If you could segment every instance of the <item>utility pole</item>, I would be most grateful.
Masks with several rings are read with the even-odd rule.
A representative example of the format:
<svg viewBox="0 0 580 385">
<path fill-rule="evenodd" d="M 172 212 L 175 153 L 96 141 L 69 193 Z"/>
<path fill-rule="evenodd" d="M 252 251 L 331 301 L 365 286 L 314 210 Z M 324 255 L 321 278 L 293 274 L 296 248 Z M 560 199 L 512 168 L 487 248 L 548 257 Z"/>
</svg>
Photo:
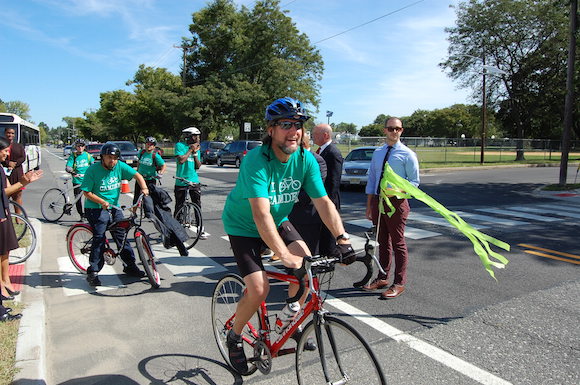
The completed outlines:
<svg viewBox="0 0 580 385">
<path fill-rule="evenodd" d="M 484 163 L 485 136 L 486 134 L 486 111 L 487 107 L 486 98 L 486 59 L 484 53 L 482 60 L 483 64 L 482 77 L 483 77 L 482 82 L 482 116 L 481 139 L 481 145 L 480 164 Z"/>
<path fill-rule="evenodd" d="M 570 28 L 569 47 L 567 65 L 567 80 L 566 85 L 567 91 L 565 100 L 564 119 L 564 124 L 562 136 L 560 172 L 559 177 L 559 184 L 562 186 L 566 185 L 568 161 L 570 146 L 570 133 L 572 130 L 574 106 L 574 73 L 576 49 L 576 33 L 578 29 L 578 17 L 577 12 L 578 4 L 578 0 L 571 0 L 570 5 Z"/>
<path fill-rule="evenodd" d="M 179 46 L 173 45 L 174 48 L 182 49 L 183 51 L 183 58 L 182 77 L 182 84 L 185 89 L 186 83 L 185 77 L 186 73 L 187 57 L 186 55 L 187 51 L 189 48 L 188 46 L 184 45 Z"/>
</svg>

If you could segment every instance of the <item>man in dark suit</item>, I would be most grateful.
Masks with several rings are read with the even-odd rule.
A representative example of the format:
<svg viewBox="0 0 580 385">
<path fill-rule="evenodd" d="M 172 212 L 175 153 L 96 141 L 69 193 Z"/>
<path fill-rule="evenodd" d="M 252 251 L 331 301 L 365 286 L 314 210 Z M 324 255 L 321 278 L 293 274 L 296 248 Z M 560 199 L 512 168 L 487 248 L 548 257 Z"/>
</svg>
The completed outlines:
<svg viewBox="0 0 580 385">
<path fill-rule="evenodd" d="M 340 182 L 343 162 L 343 158 L 338 148 L 332 142 L 332 129 L 330 125 L 326 124 L 319 124 L 313 128 L 313 140 L 315 144 L 319 146 L 317 153 L 325 160 L 327 167 L 327 176 L 324 184 L 328 195 L 330 199 L 335 205 L 338 211 L 340 209 Z M 324 225 L 322 227 L 319 248 L 320 254 L 327 255 L 332 254 L 336 246 L 336 240 Z"/>
</svg>

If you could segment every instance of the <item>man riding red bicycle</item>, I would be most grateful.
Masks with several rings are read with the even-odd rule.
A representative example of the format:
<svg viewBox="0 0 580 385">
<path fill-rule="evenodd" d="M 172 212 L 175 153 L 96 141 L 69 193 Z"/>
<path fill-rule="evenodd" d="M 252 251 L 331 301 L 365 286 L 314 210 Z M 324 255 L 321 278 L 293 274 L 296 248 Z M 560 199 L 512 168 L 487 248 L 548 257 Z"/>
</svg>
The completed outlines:
<svg viewBox="0 0 580 385">
<path fill-rule="evenodd" d="M 355 261 L 356 256 L 337 210 L 326 194 L 317 161 L 311 153 L 302 148 L 303 123 L 310 118 L 298 100 L 287 97 L 275 100 L 266 110 L 267 133 L 262 146 L 248 152 L 241 165 L 237 184 L 227 197 L 222 218 L 239 269 L 247 289 L 245 294 L 238 304 L 234 324 L 227 337 L 230 362 L 239 373 L 244 374 L 248 371 L 247 361 L 242 345 L 240 334 L 244 326 L 265 299 L 269 291 L 269 283 L 261 258 L 261 252 L 264 247 L 270 248 L 286 267 L 296 269 L 302 266 L 304 256 L 311 255 L 305 243 L 287 217 L 298 197 L 299 192 L 302 187 L 311 198 L 323 222 L 336 238 L 343 263 L 349 264 Z M 298 284 L 289 284 L 288 297 L 293 297 L 298 291 Z M 298 302 L 302 305 L 306 297 L 306 292 Z"/>
</svg>

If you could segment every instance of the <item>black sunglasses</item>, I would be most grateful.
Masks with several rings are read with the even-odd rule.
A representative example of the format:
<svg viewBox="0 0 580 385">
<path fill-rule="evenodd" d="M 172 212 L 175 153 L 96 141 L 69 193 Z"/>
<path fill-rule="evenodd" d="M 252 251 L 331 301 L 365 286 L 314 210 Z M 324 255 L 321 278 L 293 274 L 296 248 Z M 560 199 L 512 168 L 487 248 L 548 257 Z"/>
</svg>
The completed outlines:
<svg viewBox="0 0 580 385">
<path fill-rule="evenodd" d="M 285 121 L 283 122 L 278 122 L 277 125 L 281 127 L 284 130 L 289 130 L 293 127 L 295 127 L 297 129 L 302 129 L 303 127 L 303 122 L 299 121 L 297 122 L 293 122 Z"/>
<path fill-rule="evenodd" d="M 386 130 L 390 132 L 398 131 L 402 130 L 402 127 L 398 127 L 388 126 L 384 128 L 388 129 Z"/>
</svg>

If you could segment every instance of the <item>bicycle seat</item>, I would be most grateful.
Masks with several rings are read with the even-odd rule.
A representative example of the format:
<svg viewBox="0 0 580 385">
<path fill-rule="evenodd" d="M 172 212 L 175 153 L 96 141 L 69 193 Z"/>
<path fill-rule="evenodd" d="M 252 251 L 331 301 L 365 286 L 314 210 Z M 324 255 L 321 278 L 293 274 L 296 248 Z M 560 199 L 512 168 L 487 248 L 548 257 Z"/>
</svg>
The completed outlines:
<svg viewBox="0 0 580 385">
<path fill-rule="evenodd" d="M 71 175 L 67 173 L 68 174 L 64 174 L 59 177 L 62 180 L 67 181 L 73 178 L 72 177 Z"/>
</svg>

